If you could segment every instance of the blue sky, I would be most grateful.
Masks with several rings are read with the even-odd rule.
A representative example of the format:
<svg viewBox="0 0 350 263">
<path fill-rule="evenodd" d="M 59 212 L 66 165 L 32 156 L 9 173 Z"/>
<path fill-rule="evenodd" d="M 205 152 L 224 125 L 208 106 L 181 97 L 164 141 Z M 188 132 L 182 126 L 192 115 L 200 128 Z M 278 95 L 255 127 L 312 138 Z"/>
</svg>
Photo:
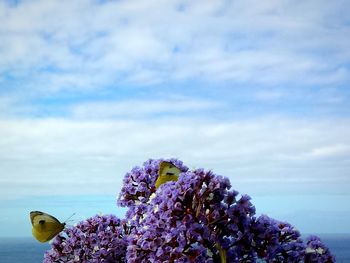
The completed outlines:
<svg viewBox="0 0 350 263">
<path fill-rule="evenodd" d="M 30 236 L 29 210 L 44 210 L 63 220 L 75 212 L 77 221 L 97 213 L 113 213 L 122 216 L 124 211 L 114 205 L 124 174 L 136 165 L 141 165 L 147 158 L 178 157 L 190 167 L 203 167 L 230 178 L 234 189 L 251 195 L 258 211 L 292 223 L 304 233 L 350 233 L 350 228 L 345 219 L 350 217 L 350 90 L 350 12 L 345 1 L 239 1 L 157 1 L 92 1 L 0 1 L 0 236 Z"/>
</svg>

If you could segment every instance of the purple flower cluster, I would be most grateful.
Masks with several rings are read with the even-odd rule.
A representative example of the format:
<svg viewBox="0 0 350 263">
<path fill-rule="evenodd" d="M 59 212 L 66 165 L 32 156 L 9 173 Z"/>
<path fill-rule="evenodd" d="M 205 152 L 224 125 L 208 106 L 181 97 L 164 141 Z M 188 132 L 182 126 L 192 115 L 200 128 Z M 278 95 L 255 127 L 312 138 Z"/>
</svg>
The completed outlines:
<svg viewBox="0 0 350 263">
<path fill-rule="evenodd" d="M 130 172 L 126 173 L 123 181 L 123 185 L 118 199 L 118 205 L 125 207 L 131 207 L 139 205 L 141 203 L 147 203 L 150 197 L 156 190 L 155 183 L 158 177 L 159 164 L 163 161 L 167 161 L 173 163 L 177 167 L 183 172 L 185 172 L 189 169 L 183 165 L 183 162 L 176 159 L 169 159 L 165 160 L 161 159 L 153 160 L 155 159 L 150 159 L 143 163 L 143 167 L 134 167 Z"/>
<path fill-rule="evenodd" d="M 331 253 L 327 247 L 322 243 L 319 237 L 315 236 L 310 236 L 307 241 L 307 246 L 305 252 L 305 262 L 308 263 L 314 263 L 319 262 L 330 263 L 335 262 L 335 258 Z"/>
<path fill-rule="evenodd" d="M 186 261 L 201 262 L 220 261 L 226 258 L 234 260 L 247 255 L 254 257 L 250 248 L 246 249 L 244 241 L 250 237 L 249 229 L 255 210 L 248 196 L 243 196 L 237 199 L 238 192 L 230 189 L 231 185 L 228 179 L 214 174 L 210 171 L 200 169 L 193 171 L 182 172 L 177 182 L 169 182 L 162 185 L 146 203 L 141 203 L 135 207 L 135 202 L 129 207 L 128 216 L 135 227 L 130 236 L 127 256 L 130 262 L 141 262 L 146 259 L 156 261 L 175 261 L 179 262 Z M 125 200 L 122 192 L 120 199 Z M 128 178 L 133 175 L 127 174 Z"/>
<path fill-rule="evenodd" d="M 87 262 L 91 263 L 104 262 L 126 262 L 125 255 L 126 254 L 127 242 L 126 238 L 129 230 L 125 223 L 113 215 L 104 215 L 102 216 L 95 216 L 80 223 L 73 227 L 67 228 L 57 236 L 53 241 L 51 250 L 47 251 L 44 256 L 44 263 L 59 262 Z"/>
<path fill-rule="evenodd" d="M 255 249 L 257 253 L 258 258 L 266 260 L 268 262 L 302 262 L 304 257 L 305 250 L 305 246 L 300 236 L 300 233 L 296 230 L 288 223 L 278 221 L 269 217 L 265 215 L 262 215 L 252 223 L 251 228 L 251 233 L 253 234 L 254 244 Z"/>
<path fill-rule="evenodd" d="M 157 160 L 150 159 L 144 163 L 143 167 L 135 167 L 125 175 L 123 186 L 117 202 L 121 206 L 129 208 L 126 214 L 127 221 L 123 221 L 113 216 L 97 216 L 82 222 L 75 227 L 66 229 L 63 233 L 57 236 L 52 245 L 52 249 L 46 253 L 44 262 L 167 262 L 216 262 L 220 263 L 235 262 L 266 262 L 270 263 L 285 262 L 307 263 L 318 262 L 334 263 L 335 259 L 318 237 L 310 237 L 305 244 L 300 237 L 300 233 L 289 224 L 265 216 L 255 217 L 255 208 L 247 195 L 241 195 L 231 188 L 230 181 L 226 178 L 202 169 L 190 170 L 180 161 L 175 159 L 165 160 L 161 159 Z M 162 161 L 170 162 L 180 170 L 178 181 L 169 181 L 156 188 L 155 184 L 158 178 L 159 166 Z"/>
<path fill-rule="evenodd" d="M 120 206 L 129 208 L 125 217 L 129 219 L 129 224 L 136 227 L 138 226 L 138 223 L 143 216 L 147 209 L 149 200 L 151 196 L 155 194 L 156 190 L 155 184 L 158 177 L 159 166 L 162 161 L 167 161 L 173 163 L 177 167 L 183 172 L 187 172 L 188 167 L 184 166 L 183 162 L 179 160 L 175 159 L 161 159 L 153 160 L 155 159 L 150 159 L 143 163 L 143 167 L 136 166 L 129 172 L 125 175 L 122 188 L 118 198 L 117 203 Z"/>
</svg>

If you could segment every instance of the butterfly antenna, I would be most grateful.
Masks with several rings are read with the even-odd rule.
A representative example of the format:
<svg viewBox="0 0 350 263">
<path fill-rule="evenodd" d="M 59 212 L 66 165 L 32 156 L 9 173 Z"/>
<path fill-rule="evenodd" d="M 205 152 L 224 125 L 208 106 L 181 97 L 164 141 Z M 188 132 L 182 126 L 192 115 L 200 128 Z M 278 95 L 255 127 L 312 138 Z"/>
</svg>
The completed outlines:
<svg viewBox="0 0 350 263">
<path fill-rule="evenodd" d="M 64 221 L 65 223 L 70 221 L 74 221 L 73 220 L 69 220 L 77 213 L 74 213 Z"/>
</svg>

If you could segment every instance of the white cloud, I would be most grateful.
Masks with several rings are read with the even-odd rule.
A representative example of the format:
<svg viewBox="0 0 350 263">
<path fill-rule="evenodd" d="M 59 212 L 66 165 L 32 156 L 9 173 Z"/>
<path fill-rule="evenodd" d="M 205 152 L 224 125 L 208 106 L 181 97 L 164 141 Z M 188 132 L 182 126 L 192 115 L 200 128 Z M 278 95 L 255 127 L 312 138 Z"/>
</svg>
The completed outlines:
<svg viewBox="0 0 350 263">
<path fill-rule="evenodd" d="M 18 96 L 0 96 L 0 119 L 7 118 L 9 118 L 22 115 L 23 114 L 32 114 L 36 112 L 36 108 L 32 105 L 29 105 L 23 102 L 23 98 L 22 98 Z"/>
<path fill-rule="evenodd" d="M 50 194 L 56 195 L 65 194 L 115 194 L 120 187 L 123 175 L 134 165 L 141 165 L 147 158 L 170 157 L 179 157 L 191 167 L 204 167 L 230 177 L 234 187 L 242 192 L 254 194 L 269 193 L 316 193 L 324 191 L 331 193 L 348 193 L 346 186 L 349 182 L 348 171 L 349 151 L 340 149 L 328 150 L 329 145 L 342 145 L 342 149 L 349 149 L 350 145 L 349 137 L 350 125 L 349 120 L 331 121 L 306 121 L 300 120 L 266 119 L 230 122 L 208 121 L 185 119 L 165 118 L 160 120 L 116 121 L 76 121 L 57 119 L 1 121 L 0 138 L 0 183 L 2 197 Z M 314 185 L 310 190 L 309 184 Z M 310 152 L 317 153 L 310 156 Z M 338 150 L 342 151 L 341 157 Z"/>
<path fill-rule="evenodd" d="M 346 157 L 350 156 L 350 145 L 336 144 L 335 145 L 325 146 L 313 149 L 310 153 L 311 156 L 318 157 L 326 157 L 324 158 L 331 157 L 342 157 L 342 156 L 346 158 Z"/>
<path fill-rule="evenodd" d="M 196 1 L 185 3 L 178 1 L 132 1 L 112 1 L 101 4 L 91 1 L 24 1 L 16 7 L 9 7 L 3 1 L 0 5 L 0 57 L 0 73 L 35 76 L 34 79 L 23 77 L 23 87 L 29 86 L 33 89 L 72 89 L 99 88 L 126 82 L 143 85 L 148 84 L 161 83 L 167 80 L 179 80 L 195 78 L 218 81 L 227 80 L 260 84 L 276 84 L 289 83 L 326 85 L 344 83 L 349 79 L 349 72 L 344 65 L 349 62 L 350 54 L 347 36 L 350 30 L 346 22 L 348 12 L 344 10 L 342 1 L 335 2 L 321 1 L 292 2 L 266 1 L 237 1 L 233 2 L 217 1 Z"/>
<path fill-rule="evenodd" d="M 112 101 L 96 101 L 88 103 L 83 103 L 72 106 L 71 115 L 75 118 L 93 119 L 120 118 L 125 119 L 130 118 L 151 117 L 155 115 L 184 114 L 192 114 L 205 111 L 208 111 L 224 106 L 208 100 L 198 100 L 179 98 L 170 95 L 163 98 L 164 99 L 152 100 L 134 100 Z"/>
</svg>

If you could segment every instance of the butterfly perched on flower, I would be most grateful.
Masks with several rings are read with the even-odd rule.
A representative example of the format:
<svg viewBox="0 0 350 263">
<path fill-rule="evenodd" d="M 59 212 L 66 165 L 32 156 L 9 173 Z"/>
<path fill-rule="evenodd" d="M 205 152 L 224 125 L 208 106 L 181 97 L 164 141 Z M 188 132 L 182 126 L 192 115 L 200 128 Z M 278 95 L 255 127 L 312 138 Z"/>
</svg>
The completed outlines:
<svg viewBox="0 0 350 263">
<path fill-rule="evenodd" d="M 155 187 L 157 188 L 161 185 L 169 181 L 177 181 L 180 173 L 181 173 L 181 170 L 176 166 L 170 162 L 166 161 L 162 161 L 159 166 L 158 178 L 157 179 L 155 183 Z"/>
<path fill-rule="evenodd" d="M 35 238 L 40 242 L 44 243 L 49 241 L 53 238 L 64 229 L 65 225 L 65 223 L 61 223 L 59 220 L 52 216 L 43 212 L 37 211 L 34 211 L 30 212 L 30 218 L 32 225 L 32 233 Z"/>
</svg>

